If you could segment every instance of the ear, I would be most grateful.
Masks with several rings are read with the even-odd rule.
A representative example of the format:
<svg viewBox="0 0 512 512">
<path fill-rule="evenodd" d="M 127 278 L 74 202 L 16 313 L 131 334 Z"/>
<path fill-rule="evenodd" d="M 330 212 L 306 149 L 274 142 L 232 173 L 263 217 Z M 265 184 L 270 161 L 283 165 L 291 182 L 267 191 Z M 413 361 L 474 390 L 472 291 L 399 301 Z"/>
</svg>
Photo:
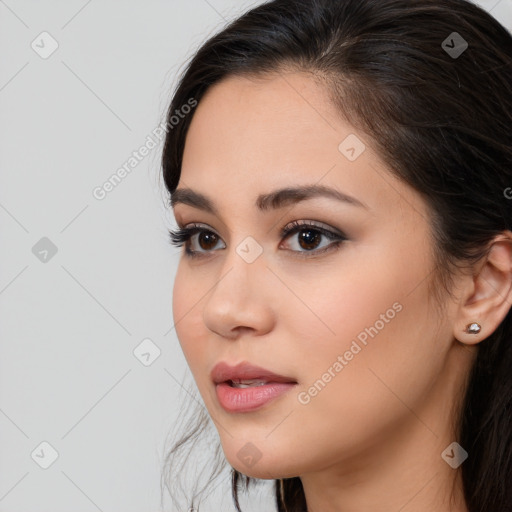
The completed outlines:
<svg viewBox="0 0 512 512">
<path fill-rule="evenodd" d="M 508 230 L 495 237 L 491 244 L 487 255 L 477 265 L 473 274 L 467 277 L 467 284 L 462 295 L 454 327 L 454 337 L 462 343 L 470 345 L 476 344 L 485 339 L 493 333 L 506 316 L 512 304 L 512 232 Z M 466 326 L 476 322 L 482 327 L 478 333 L 467 333 Z"/>
</svg>

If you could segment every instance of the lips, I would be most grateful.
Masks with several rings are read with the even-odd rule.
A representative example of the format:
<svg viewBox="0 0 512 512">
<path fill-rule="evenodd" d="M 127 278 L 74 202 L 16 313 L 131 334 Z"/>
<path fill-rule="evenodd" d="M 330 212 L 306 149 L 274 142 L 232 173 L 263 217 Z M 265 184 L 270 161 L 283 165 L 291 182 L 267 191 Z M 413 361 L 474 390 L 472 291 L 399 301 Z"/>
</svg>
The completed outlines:
<svg viewBox="0 0 512 512">
<path fill-rule="evenodd" d="M 247 362 L 243 362 L 236 365 L 232 366 L 224 362 L 220 362 L 213 367 L 211 374 L 212 381 L 216 384 L 225 383 L 233 384 L 233 382 L 238 383 L 242 381 L 253 381 L 267 383 L 297 383 L 297 381 L 291 377 L 280 375 L 263 368 L 251 364 Z"/>
<path fill-rule="evenodd" d="M 218 401 L 222 408 L 230 414 L 239 413 L 254 413 L 277 399 L 286 395 L 298 385 L 297 381 L 290 377 L 277 374 L 266 369 L 244 362 L 232 367 L 224 362 L 219 362 L 213 369 L 211 373 L 212 380 L 215 385 L 215 390 Z"/>
</svg>

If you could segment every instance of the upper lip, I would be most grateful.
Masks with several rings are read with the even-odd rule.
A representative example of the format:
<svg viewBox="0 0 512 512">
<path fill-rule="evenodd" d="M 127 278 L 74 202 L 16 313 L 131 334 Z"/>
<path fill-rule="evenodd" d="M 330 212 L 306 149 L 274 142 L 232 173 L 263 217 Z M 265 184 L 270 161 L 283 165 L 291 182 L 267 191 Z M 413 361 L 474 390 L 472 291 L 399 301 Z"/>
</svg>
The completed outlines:
<svg viewBox="0 0 512 512">
<path fill-rule="evenodd" d="M 267 382 L 291 382 L 296 383 L 297 381 L 290 377 L 279 375 L 266 369 L 254 365 L 247 362 L 242 362 L 234 366 L 222 361 L 214 366 L 211 372 L 211 377 L 214 383 L 216 384 L 233 380 L 241 380 L 256 379 L 263 380 Z"/>
</svg>

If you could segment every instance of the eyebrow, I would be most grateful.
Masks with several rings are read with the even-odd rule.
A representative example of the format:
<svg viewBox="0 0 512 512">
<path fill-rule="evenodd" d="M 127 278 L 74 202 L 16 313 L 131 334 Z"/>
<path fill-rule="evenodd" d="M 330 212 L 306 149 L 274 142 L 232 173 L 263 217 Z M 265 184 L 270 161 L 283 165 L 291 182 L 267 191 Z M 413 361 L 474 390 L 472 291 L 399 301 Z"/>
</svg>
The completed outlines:
<svg viewBox="0 0 512 512">
<path fill-rule="evenodd" d="M 310 186 L 289 187 L 276 190 L 266 194 L 259 195 L 256 201 L 256 205 L 260 211 L 264 212 L 270 209 L 277 209 L 317 197 L 325 197 L 337 200 L 351 205 L 369 209 L 367 205 L 354 197 L 341 192 L 332 188 L 320 185 L 308 185 Z M 176 189 L 171 196 L 170 205 L 173 209 L 177 203 L 185 204 L 205 211 L 218 216 L 218 211 L 211 199 L 204 195 L 189 188 Z"/>
</svg>

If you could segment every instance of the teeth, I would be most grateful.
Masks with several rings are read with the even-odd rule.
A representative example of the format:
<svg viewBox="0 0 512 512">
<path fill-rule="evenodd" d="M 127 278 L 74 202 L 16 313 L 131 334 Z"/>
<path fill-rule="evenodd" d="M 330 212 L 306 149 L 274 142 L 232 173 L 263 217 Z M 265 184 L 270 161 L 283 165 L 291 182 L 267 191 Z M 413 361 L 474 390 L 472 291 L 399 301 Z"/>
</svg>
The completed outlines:
<svg viewBox="0 0 512 512">
<path fill-rule="evenodd" d="M 252 379 L 248 380 L 237 380 L 235 381 L 231 380 L 231 383 L 233 387 L 240 388 L 245 388 L 253 386 L 259 386 L 267 384 L 267 381 L 262 380 L 258 379 Z"/>
</svg>

